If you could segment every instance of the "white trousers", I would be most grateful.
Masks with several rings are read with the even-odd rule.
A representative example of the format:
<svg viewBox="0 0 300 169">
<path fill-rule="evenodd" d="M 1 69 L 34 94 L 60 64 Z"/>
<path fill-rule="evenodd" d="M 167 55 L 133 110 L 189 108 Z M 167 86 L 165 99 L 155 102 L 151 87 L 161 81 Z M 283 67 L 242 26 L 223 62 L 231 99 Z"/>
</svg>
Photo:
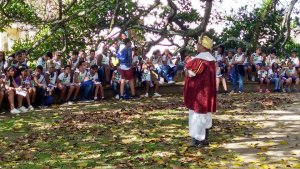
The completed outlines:
<svg viewBox="0 0 300 169">
<path fill-rule="evenodd" d="M 197 140 L 201 141 L 205 139 L 205 130 L 211 128 L 212 126 L 212 114 L 210 113 L 204 114 L 196 113 L 195 111 L 191 110 L 189 110 L 189 135 Z"/>
</svg>

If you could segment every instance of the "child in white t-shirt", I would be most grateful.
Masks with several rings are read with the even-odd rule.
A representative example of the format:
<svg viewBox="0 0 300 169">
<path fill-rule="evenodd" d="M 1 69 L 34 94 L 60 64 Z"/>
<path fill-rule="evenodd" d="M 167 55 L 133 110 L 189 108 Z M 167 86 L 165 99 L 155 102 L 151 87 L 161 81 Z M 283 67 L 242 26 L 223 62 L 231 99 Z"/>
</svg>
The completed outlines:
<svg viewBox="0 0 300 169">
<path fill-rule="evenodd" d="M 259 92 L 262 93 L 263 93 L 263 88 L 265 84 L 266 86 L 266 93 L 270 93 L 269 87 L 270 85 L 270 81 L 268 75 L 268 70 L 265 65 L 266 64 L 261 64 L 260 68 L 257 73 L 258 73 L 258 77 L 260 85 L 260 89 Z"/>
<path fill-rule="evenodd" d="M 103 98 L 104 100 L 104 92 L 103 87 L 100 81 L 99 82 L 98 72 L 97 74 L 98 70 L 98 66 L 96 65 L 92 65 L 89 72 L 88 73 L 89 79 L 93 81 L 94 85 L 94 100 L 96 101 L 98 98 L 98 94 L 102 100 Z"/>
</svg>

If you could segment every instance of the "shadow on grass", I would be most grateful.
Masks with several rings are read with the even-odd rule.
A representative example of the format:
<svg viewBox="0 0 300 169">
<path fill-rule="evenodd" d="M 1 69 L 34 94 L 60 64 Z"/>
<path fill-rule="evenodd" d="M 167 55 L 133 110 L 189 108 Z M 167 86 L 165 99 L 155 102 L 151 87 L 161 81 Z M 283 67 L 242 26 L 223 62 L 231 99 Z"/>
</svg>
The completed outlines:
<svg viewBox="0 0 300 169">
<path fill-rule="evenodd" d="M 241 122 L 237 120 L 222 120 L 214 119 L 214 126 L 212 129 L 210 137 L 212 143 L 209 148 L 204 149 L 190 148 L 189 146 L 190 139 L 188 135 L 187 116 L 186 111 L 183 107 L 181 98 L 172 96 L 159 99 L 113 102 L 105 101 L 99 104 L 88 105 L 82 104 L 71 107 L 56 107 L 46 112 L 42 111 L 13 117 L 5 117 L 0 124 L 0 166 L 6 167 L 29 168 L 40 168 L 46 166 L 56 168 L 92 168 L 96 166 L 103 168 L 145 168 L 196 167 L 201 167 L 206 168 L 210 166 L 215 167 L 226 165 L 230 165 L 234 162 L 242 166 L 242 162 L 238 161 L 234 153 L 229 150 L 222 147 L 223 143 L 232 142 L 234 137 L 244 137 L 247 130 L 256 128 L 255 124 L 248 122 Z"/>
</svg>

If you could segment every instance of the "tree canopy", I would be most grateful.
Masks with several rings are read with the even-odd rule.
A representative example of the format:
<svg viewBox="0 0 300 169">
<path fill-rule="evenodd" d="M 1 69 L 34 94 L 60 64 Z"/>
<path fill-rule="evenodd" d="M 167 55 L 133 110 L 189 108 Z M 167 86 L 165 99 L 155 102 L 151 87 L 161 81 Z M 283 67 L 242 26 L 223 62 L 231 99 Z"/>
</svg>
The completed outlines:
<svg viewBox="0 0 300 169">
<path fill-rule="evenodd" d="M 243 44 L 251 44 L 247 47 L 253 48 L 264 43 L 266 47 L 280 48 L 283 52 L 286 46 L 291 44 L 295 46 L 290 37 L 291 29 L 297 25 L 297 18 L 291 18 L 291 12 L 299 12 L 293 8 L 299 0 L 292 0 L 288 6 L 280 5 L 280 0 L 263 0 L 263 5 L 250 10 L 245 6 L 227 16 L 221 16 L 215 11 L 213 11 L 213 5 L 223 1 L 203 0 L 199 0 L 200 6 L 195 8 L 189 0 L 155 0 L 147 5 L 142 4 L 135 0 L 112 0 L 108 1 L 104 0 L 56 0 L 52 1 L 44 0 L 3 0 L 0 6 L 0 31 L 3 31 L 13 23 L 20 23 L 30 25 L 38 31 L 33 39 L 20 40 L 14 45 L 13 50 L 26 49 L 31 53 L 30 59 L 34 60 L 47 50 L 61 50 L 66 53 L 74 49 L 84 49 L 88 46 L 94 48 L 102 41 L 107 40 L 101 33 L 106 29 L 106 36 L 113 28 L 118 27 L 121 32 L 128 31 L 141 38 L 135 38 L 137 44 L 144 47 L 148 50 L 153 46 L 160 43 L 162 40 L 167 39 L 174 45 L 180 48 L 184 48 L 190 45 L 194 41 L 203 33 L 206 32 L 214 37 L 216 44 L 225 43 L 234 37 L 236 39 L 240 39 Z M 222 22 L 229 24 L 221 34 L 217 35 L 214 30 L 207 30 L 207 25 L 213 22 Z M 148 33 L 156 35 L 156 39 L 146 40 L 143 36 Z M 179 44 L 173 39 L 177 36 L 182 37 L 183 43 Z M 152 22 L 146 22 L 150 16 L 156 19 Z M 113 41 L 118 38 L 110 38 L 109 42 Z"/>
</svg>

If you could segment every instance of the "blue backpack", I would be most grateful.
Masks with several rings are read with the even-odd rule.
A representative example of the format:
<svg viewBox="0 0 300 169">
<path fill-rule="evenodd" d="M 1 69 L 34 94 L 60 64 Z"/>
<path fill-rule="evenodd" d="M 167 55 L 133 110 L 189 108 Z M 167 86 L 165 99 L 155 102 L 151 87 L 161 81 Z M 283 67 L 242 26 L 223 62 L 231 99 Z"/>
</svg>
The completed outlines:
<svg viewBox="0 0 300 169">
<path fill-rule="evenodd" d="M 121 65 L 126 65 L 127 67 L 131 67 L 132 65 L 131 49 L 130 48 L 126 48 L 125 46 L 125 48 L 118 52 L 117 54 L 117 58 L 118 58 Z"/>
</svg>

